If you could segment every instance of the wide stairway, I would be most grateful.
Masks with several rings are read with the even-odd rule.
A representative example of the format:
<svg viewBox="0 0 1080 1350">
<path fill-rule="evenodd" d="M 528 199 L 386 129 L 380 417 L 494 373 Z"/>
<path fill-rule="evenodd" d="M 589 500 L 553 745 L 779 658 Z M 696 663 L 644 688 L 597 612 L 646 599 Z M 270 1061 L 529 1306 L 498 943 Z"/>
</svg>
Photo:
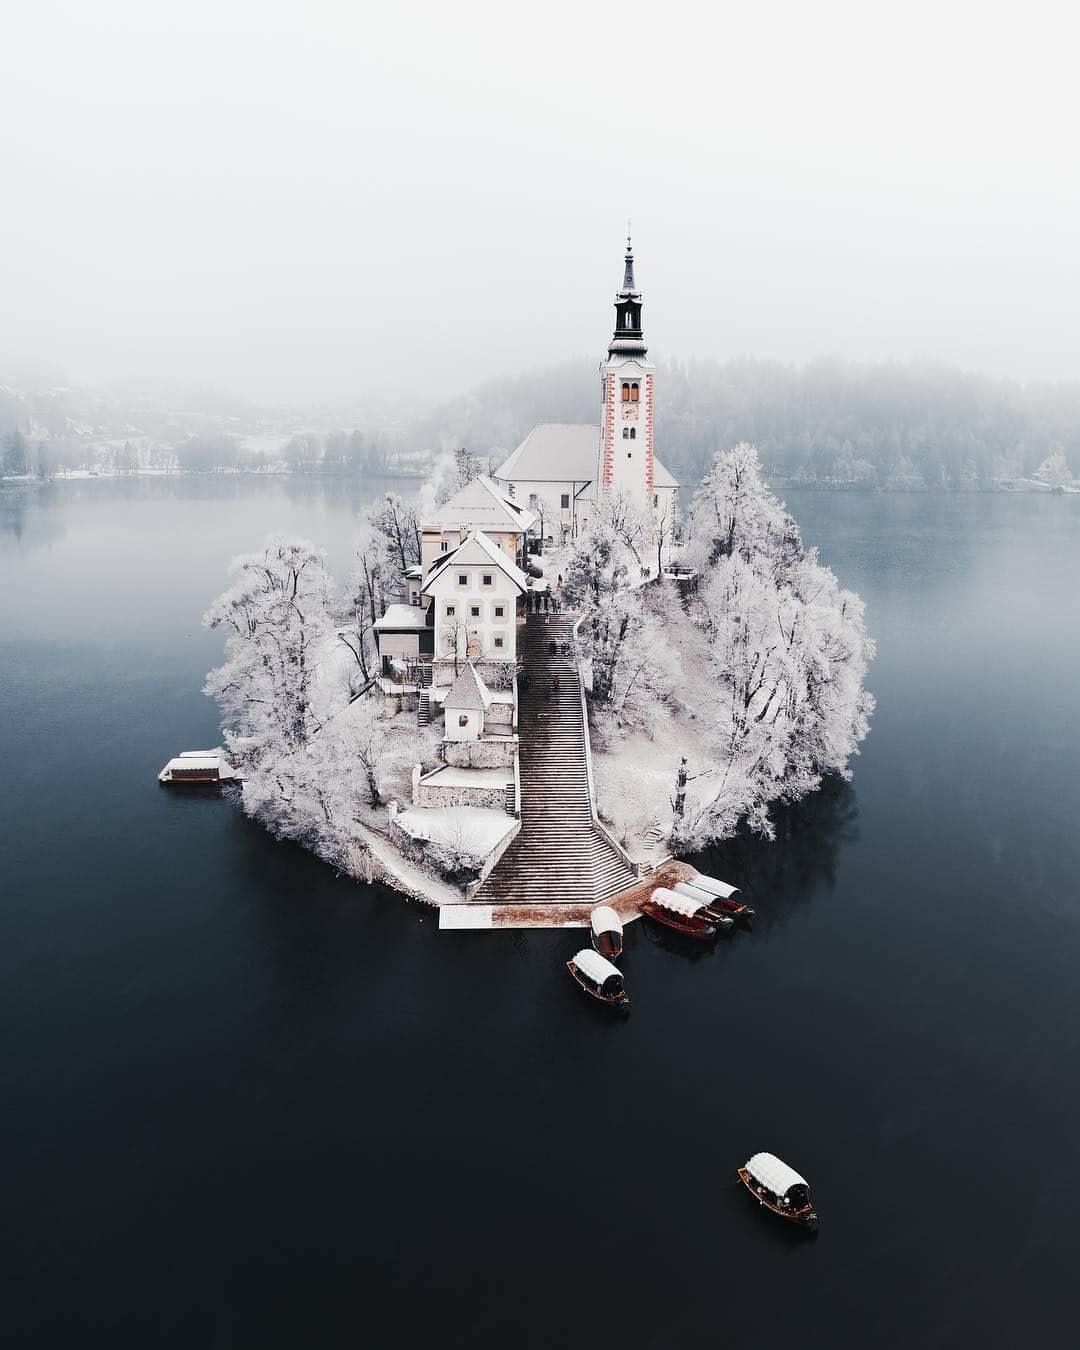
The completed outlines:
<svg viewBox="0 0 1080 1350">
<path fill-rule="evenodd" d="M 638 878 L 593 822 L 589 801 L 581 691 L 571 638 L 572 618 L 554 615 L 530 615 L 519 634 L 523 669 L 519 681 L 519 720 L 522 829 L 473 898 L 483 904 L 538 903 L 597 903 L 633 885 Z M 555 675 L 560 679 L 557 690 L 552 687 Z M 555 655 L 550 655 L 549 644 L 555 643 Z"/>
</svg>

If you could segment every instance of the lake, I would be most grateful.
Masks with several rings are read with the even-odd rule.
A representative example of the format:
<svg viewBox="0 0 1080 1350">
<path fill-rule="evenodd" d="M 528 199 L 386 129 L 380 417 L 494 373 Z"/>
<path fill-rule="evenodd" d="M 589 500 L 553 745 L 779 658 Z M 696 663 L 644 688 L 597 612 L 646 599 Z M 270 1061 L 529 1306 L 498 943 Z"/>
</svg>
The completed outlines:
<svg viewBox="0 0 1080 1350">
<path fill-rule="evenodd" d="M 547 1346 L 1017 1346 L 1067 1343 L 1075 1242 L 1080 840 L 1080 497 L 785 493 L 806 539 L 864 600 L 879 652 L 868 682 L 879 704 L 851 784 L 833 784 L 780 817 L 775 843 L 733 841 L 709 857 L 710 868 L 744 886 L 759 910 L 754 931 L 691 954 L 632 924 L 622 964 L 635 1005 L 627 1023 L 611 1023 L 572 986 L 563 965 L 576 936 L 561 932 L 439 934 L 433 911 L 340 878 L 298 848 L 277 844 L 216 795 L 159 789 L 155 774 L 179 750 L 218 743 L 215 708 L 199 689 L 222 644 L 199 625 L 231 558 L 279 527 L 316 539 L 343 569 L 357 507 L 385 484 L 224 478 L 71 483 L 0 495 L 0 824 L 3 849 L 0 965 L 6 1230 L 15 1253 L 3 1318 L 9 1345 L 54 1347 Z M 767 1148 L 809 1177 L 822 1231 L 809 1241 L 761 1211 L 733 1181 L 736 1166 Z"/>
</svg>

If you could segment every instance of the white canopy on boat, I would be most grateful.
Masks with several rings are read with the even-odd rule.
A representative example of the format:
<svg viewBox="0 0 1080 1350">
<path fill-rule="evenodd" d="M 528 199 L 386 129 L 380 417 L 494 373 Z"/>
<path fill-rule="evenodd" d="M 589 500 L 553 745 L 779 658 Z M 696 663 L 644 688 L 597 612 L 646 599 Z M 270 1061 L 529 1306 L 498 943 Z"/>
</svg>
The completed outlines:
<svg viewBox="0 0 1080 1350">
<path fill-rule="evenodd" d="M 739 889 L 715 878 L 702 874 L 696 874 L 691 880 L 690 884 L 722 899 L 727 899 L 738 893 Z"/>
<path fill-rule="evenodd" d="M 691 882 L 678 882 L 673 888 L 676 893 L 698 901 L 703 904 L 712 904 L 718 897 L 700 888 Z"/>
<path fill-rule="evenodd" d="M 622 933 L 623 925 L 616 911 L 609 906 L 601 905 L 591 911 L 590 919 L 593 932 L 598 934 L 607 932 Z"/>
<path fill-rule="evenodd" d="M 750 1158 L 746 1164 L 746 1169 L 754 1179 L 778 1196 L 784 1196 L 792 1186 L 808 1184 L 805 1179 L 772 1153 L 761 1152 Z"/>
<path fill-rule="evenodd" d="M 575 965 L 580 971 L 600 987 L 613 975 L 621 979 L 621 975 L 616 966 L 590 948 L 586 948 L 577 952 L 573 959 Z"/>
<path fill-rule="evenodd" d="M 220 758 L 217 754 L 207 755 L 188 753 L 170 760 L 166 767 L 165 772 L 182 771 L 208 771 L 220 769 L 221 763 Z"/>
<path fill-rule="evenodd" d="M 660 887 L 653 890 L 651 898 L 658 904 L 672 912 L 687 917 L 692 917 L 696 915 L 705 907 L 707 902 L 702 899 L 694 899 L 665 887 Z"/>
</svg>

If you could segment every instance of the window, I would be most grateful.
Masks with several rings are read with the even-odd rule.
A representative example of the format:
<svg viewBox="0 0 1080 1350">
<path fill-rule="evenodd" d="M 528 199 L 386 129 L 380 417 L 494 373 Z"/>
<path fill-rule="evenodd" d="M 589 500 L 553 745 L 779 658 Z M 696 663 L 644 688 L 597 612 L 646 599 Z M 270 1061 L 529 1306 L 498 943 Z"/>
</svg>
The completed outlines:
<svg viewBox="0 0 1080 1350">
<path fill-rule="evenodd" d="M 505 610 L 503 606 L 495 606 L 495 618 L 503 618 L 505 614 Z"/>
<path fill-rule="evenodd" d="M 654 508 L 659 508 L 659 498 L 658 494 L 654 494 Z"/>
<path fill-rule="evenodd" d="M 630 427 L 629 430 L 629 439 L 633 440 L 636 439 L 636 427 Z"/>
<path fill-rule="evenodd" d="M 452 605 L 446 605 L 446 617 L 454 617 L 456 613 L 456 606 Z"/>
<path fill-rule="evenodd" d="M 623 383 L 621 389 L 622 402 L 629 402 L 631 399 L 630 387 L 629 383 Z"/>
<path fill-rule="evenodd" d="M 469 718 L 467 713 L 460 713 L 458 719 L 458 725 L 463 728 L 469 726 Z"/>
<path fill-rule="evenodd" d="M 467 574 L 458 574 L 458 584 L 461 586 L 467 586 L 468 582 L 468 578 Z"/>
<path fill-rule="evenodd" d="M 448 552 L 449 548 L 449 542 L 446 540 L 442 540 L 441 545 L 441 552 Z"/>
<path fill-rule="evenodd" d="M 628 427 L 624 427 L 622 433 L 623 439 L 629 439 L 630 434 L 630 430 Z"/>
<path fill-rule="evenodd" d="M 476 618 L 480 618 L 480 610 L 479 606 L 471 606 L 470 611 L 471 617 Z"/>
<path fill-rule="evenodd" d="M 635 382 L 630 385 L 630 401 L 635 402 L 639 402 L 639 384 Z"/>
<path fill-rule="evenodd" d="M 628 310 L 625 315 L 624 327 L 628 329 L 632 328 L 632 313 Z"/>
<path fill-rule="evenodd" d="M 629 451 L 627 453 L 627 457 L 628 459 L 632 459 L 632 453 L 633 452 Z"/>
<path fill-rule="evenodd" d="M 569 509 L 570 505 L 570 494 L 563 493 L 561 496 L 561 509 Z"/>
<path fill-rule="evenodd" d="M 493 582 L 493 574 L 483 574 L 483 585 L 487 587 L 492 586 Z"/>
<path fill-rule="evenodd" d="M 529 494 L 529 502 L 530 508 L 535 509 L 538 504 L 538 494 L 534 492 Z"/>
<path fill-rule="evenodd" d="M 494 640 L 494 646 L 497 648 L 502 648 L 504 645 L 504 639 L 500 636 L 496 636 Z"/>
</svg>

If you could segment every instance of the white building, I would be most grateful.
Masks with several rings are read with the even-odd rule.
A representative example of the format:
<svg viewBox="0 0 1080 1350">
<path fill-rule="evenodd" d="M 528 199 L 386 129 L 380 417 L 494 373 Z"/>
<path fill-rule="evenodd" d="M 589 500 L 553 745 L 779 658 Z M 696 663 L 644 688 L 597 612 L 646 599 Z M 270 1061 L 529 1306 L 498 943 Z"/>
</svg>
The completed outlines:
<svg viewBox="0 0 1080 1350">
<path fill-rule="evenodd" d="M 443 557 L 460 545 L 469 534 L 479 530 L 504 551 L 512 562 L 524 552 L 524 537 L 537 521 L 534 513 L 499 487 L 487 475 L 479 475 L 428 515 L 422 526 L 422 565 L 424 576 Z"/>
<path fill-rule="evenodd" d="M 436 667 L 445 670 L 470 660 L 504 666 L 512 674 L 516 657 L 518 600 L 528 587 L 525 573 L 482 531 L 476 531 L 432 568 L 420 595 L 431 600 L 434 612 L 434 654 Z"/>
<path fill-rule="evenodd" d="M 454 683 L 442 700 L 445 717 L 445 740 L 450 741 L 476 741 L 484 734 L 486 714 L 492 703 L 491 694 L 471 663 L 467 663 Z"/>
<path fill-rule="evenodd" d="M 492 475 L 500 489 L 538 515 L 537 531 L 557 544 L 576 535 L 594 502 L 607 491 L 623 493 L 657 521 L 673 521 L 677 502 L 678 484 L 654 453 L 654 364 L 648 361 L 642 326 L 643 295 L 636 285 L 632 248 L 628 238 L 622 287 L 615 297 L 616 326 L 600 369 L 601 420 L 599 424 L 539 424 Z"/>
</svg>

